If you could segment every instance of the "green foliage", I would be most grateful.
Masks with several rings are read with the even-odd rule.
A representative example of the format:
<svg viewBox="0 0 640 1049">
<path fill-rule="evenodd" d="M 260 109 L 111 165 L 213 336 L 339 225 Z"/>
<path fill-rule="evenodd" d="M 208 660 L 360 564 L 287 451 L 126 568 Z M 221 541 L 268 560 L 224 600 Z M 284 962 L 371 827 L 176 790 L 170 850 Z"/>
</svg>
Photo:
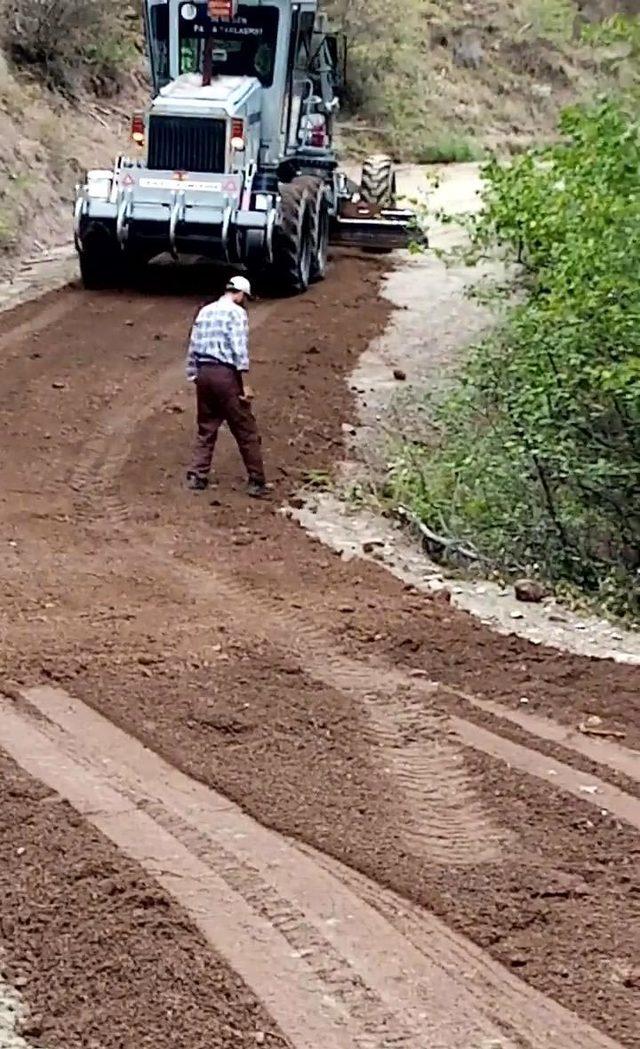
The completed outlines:
<svg viewBox="0 0 640 1049">
<path fill-rule="evenodd" d="M 640 21 L 636 18 L 631 18 L 618 14 L 601 23 L 588 26 L 583 29 L 583 39 L 592 46 L 601 69 L 604 73 L 615 78 L 620 86 L 626 90 L 637 88 L 640 81 Z"/>
<path fill-rule="evenodd" d="M 119 32 L 117 25 L 91 43 L 87 48 L 86 57 L 94 79 L 116 83 L 120 81 L 123 73 L 132 68 L 139 54 L 139 45 L 125 33 Z"/>
<path fill-rule="evenodd" d="M 103 83 L 107 81 L 117 82 L 124 71 L 129 68 L 135 55 L 129 28 L 130 12 L 115 0 L 0 0 L 0 44 L 20 67 L 30 67 L 45 85 L 72 94 L 82 82 Z"/>
<path fill-rule="evenodd" d="M 482 157 L 483 152 L 473 140 L 453 132 L 443 132 L 430 138 L 426 132 L 424 142 L 420 142 L 414 149 L 414 161 L 421 164 L 444 163 L 460 163 L 476 161 Z"/>
<path fill-rule="evenodd" d="M 559 44 L 569 41 L 573 34 L 576 17 L 576 7 L 572 0 L 528 0 L 523 9 L 523 15 L 527 24 L 535 35 Z"/>
<path fill-rule="evenodd" d="M 474 543 L 495 564 L 509 570 L 536 569 L 554 581 L 564 580 L 600 597 L 610 610 L 640 615 L 640 285 L 640 126 L 634 110 L 606 100 L 589 108 L 572 108 L 561 118 L 562 143 L 540 152 L 531 152 L 505 165 L 492 160 L 485 168 L 484 208 L 473 224 L 473 242 L 478 253 L 498 246 L 523 263 L 527 297 L 509 310 L 506 321 L 494 335 L 472 351 L 456 387 L 439 405 L 423 407 L 435 435 L 426 449 L 400 449 L 390 473 L 392 499 L 408 506 L 435 528 Z"/>
</svg>

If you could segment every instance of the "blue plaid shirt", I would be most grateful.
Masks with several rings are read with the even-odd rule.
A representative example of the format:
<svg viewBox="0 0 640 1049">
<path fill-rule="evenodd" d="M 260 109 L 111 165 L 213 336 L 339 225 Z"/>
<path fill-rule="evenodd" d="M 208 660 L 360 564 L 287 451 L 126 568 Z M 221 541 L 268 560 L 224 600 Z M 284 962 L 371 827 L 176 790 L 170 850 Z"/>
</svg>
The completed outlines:
<svg viewBox="0 0 640 1049">
<path fill-rule="evenodd" d="M 208 363 L 218 363 L 230 365 L 240 372 L 249 371 L 248 340 L 248 320 L 246 311 L 225 294 L 221 299 L 202 308 L 195 319 L 191 332 L 186 367 L 187 377 L 191 382 L 196 378 L 199 366 Z"/>
</svg>

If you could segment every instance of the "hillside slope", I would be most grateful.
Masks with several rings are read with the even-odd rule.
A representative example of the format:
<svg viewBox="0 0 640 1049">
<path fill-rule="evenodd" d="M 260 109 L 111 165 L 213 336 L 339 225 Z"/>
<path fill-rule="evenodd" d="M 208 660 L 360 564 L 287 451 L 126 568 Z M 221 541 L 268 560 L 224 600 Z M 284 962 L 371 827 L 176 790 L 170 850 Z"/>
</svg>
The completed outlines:
<svg viewBox="0 0 640 1049">
<path fill-rule="evenodd" d="M 607 54 L 585 41 L 584 27 L 618 13 L 633 15 L 640 13 L 640 0 L 476 0 L 472 3 L 455 0 L 409 0 L 398 19 L 397 9 L 381 0 L 333 0 L 334 18 L 350 40 L 352 135 L 365 150 L 375 141 L 406 160 L 422 162 L 472 159 L 486 147 L 519 151 L 533 140 L 553 134 L 559 110 L 568 104 L 616 83 L 607 69 Z"/>
<path fill-rule="evenodd" d="M 36 255 L 44 249 L 67 242 L 71 236 L 73 190 L 78 174 L 87 167 L 112 163 L 114 155 L 128 147 L 126 132 L 128 118 L 125 107 L 132 89 L 116 100 L 102 100 L 86 95 L 80 104 L 74 104 L 32 83 L 14 77 L 5 66 L 0 71 L 0 276 L 10 274 L 16 257 Z"/>
<path fill-rule="evenodd" d="M 126 135 L 130 109 L 144 95 L 144 76 L 140 53 L 140 12 L 108 0 L 0 0 L 0 275 L 10 275 L 16 257 L 32 256 L 71 237 L 71 211 L 75 183 L 83 168 L 113 164 L 114 155 L 130 147 Z"/>
</svg>

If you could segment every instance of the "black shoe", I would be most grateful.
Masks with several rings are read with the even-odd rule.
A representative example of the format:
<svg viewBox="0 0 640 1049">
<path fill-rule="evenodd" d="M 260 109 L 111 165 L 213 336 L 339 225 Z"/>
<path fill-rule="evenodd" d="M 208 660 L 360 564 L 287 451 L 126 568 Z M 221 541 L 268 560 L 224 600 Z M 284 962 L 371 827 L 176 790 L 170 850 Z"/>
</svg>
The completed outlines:
<svg viewBox="0 0 640 1049">
<path fill-rule="evenodd" d="M 210 484 L 208 478 L 203 477 L 192 471 L 188 471 L 186 477 L 187 487 L 192 490 L 201 491 L 206 490 Z"/>
<path fill-rule="evenodd" d="M 263 498 L 269 495 L 273 489 L 273 486 L 263 481 L 253 479 L 249 479 L 246 490 L 248 495 L 253 498 Z"/>
</svg>

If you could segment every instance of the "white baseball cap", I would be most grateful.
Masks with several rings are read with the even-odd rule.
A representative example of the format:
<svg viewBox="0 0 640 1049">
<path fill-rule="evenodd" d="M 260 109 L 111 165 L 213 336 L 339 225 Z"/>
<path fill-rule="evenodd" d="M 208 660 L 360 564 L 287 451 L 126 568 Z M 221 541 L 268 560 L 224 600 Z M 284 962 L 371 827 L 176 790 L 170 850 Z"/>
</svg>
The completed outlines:
<svg viewBox="0 0 640 1049">
<path fill-rule="evenodd" d="M 251 285 L 248 279 L 240 275 L 231 277 L 227 283 L 226 288 L 227 291 L 242 292 L 248 297 L 252 297 Z"/>
</svg>

